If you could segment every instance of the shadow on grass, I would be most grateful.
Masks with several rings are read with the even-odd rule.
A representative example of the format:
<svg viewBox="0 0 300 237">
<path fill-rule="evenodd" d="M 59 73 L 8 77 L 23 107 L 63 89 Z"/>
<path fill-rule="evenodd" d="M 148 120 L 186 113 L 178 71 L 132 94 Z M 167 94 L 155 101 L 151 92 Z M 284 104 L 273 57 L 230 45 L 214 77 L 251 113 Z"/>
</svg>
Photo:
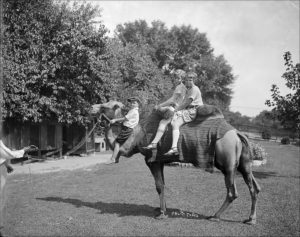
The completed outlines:
<svg viewBox="0 0 300 237">
<path fill-rule="evenodd" d="M 81 207 L 86 207 L 93 208 L 100 211 L 99 213 L 108 214 L 117 214 L 121 217 L 126 216 L 142 216 L 153 217 L 159 214 L 159 208 L 155 208 L 148 205 L 142 205 L 122 203 L 118 203 L 90 202 L 85 202 L 78 199 L 69 198 L 53 197 L 46 197 L 42 198 L 35 198 L 38 200 L 53 202 L 66 203 L 71 204 L 78 208 Z M 206 219 L 209 217 L 197 213 L 180 210 L 178 209 L 168 208 L 167 211 L 169 218 L 174 218 L 197 219 Z"/>
<path fill-rule="evenodd" d="M 272 177 L 277 177 L 290 178 L 294 178 L 299 179 L 300 177 L 299 175 L 281 175 L 276 172 L 272 171 L 267 171 L 269 172 L 263 171 L 252 171 L 253 174 L 255 178 L 262 179 L 264 179 Z"/>
</svg>

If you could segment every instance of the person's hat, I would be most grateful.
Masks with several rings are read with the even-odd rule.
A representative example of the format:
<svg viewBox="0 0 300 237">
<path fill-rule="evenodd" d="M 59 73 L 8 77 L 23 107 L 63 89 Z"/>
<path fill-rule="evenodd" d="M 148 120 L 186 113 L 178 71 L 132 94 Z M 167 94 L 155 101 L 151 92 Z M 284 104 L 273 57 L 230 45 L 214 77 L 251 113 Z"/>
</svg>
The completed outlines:
<svg viewBox="0 0 300 237">
<path fill-rule="evenodd" d="M 142 104 L 141 100 L 137 97 L 131 97 L 127 99 L 128 102 L 137 101 L 139 104 L 140 106 Z"/>
</svg>

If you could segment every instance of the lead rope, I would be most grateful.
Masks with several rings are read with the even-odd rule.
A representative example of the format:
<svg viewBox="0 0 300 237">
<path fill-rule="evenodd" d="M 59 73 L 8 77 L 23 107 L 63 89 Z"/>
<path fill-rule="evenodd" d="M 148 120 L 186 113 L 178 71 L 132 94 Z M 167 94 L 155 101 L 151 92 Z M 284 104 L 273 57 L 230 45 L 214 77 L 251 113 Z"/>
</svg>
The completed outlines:
<svg viewBox="0 0 300 237">
<path fill-rule="evenodd" d="M 30 200 L 30 205 L 32 201 L 32 200 L 34 197 L 33 183 L 32 180 L 31 165 L 29 162 L 28 167 L 29 173 L 29 177 L 30 189 L 32 198 Z"/>
</svg>

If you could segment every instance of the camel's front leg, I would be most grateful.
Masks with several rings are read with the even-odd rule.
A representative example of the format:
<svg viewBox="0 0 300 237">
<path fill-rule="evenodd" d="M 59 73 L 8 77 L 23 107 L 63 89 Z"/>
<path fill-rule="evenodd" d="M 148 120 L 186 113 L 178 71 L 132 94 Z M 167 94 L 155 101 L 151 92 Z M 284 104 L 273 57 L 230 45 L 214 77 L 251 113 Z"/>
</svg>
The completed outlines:
<svg viewBox="0 0 300 237">
<path fill-rule="evenodd" d="M 160 203 L 160 213 L 155 217 L 158 219 L 163 219 L 168 217 L 166 211 L 166 204 L 165 200 L 164 177 L 163 172 L 164 164 L 158 163 L 148 163 L 148 167 L 149 167 L 153 176 L 155 180 L 156 189 L 159 195 Z"/>
</svg>

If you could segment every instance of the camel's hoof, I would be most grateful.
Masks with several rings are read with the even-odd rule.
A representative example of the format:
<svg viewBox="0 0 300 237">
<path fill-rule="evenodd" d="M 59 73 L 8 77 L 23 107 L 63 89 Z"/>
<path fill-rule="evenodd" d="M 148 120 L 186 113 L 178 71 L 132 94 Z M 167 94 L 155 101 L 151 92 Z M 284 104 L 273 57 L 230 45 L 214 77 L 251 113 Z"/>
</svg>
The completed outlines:
<svg viewBox="0 0 300 237">
<path fill-rule="evenodd" d="M 249 218 L 249 219 L 243 221 L 243 223 L 250 225 L 252 225 L 256 224 L 256 219 Z"/>
<path fill-rule="evenodd" d="M 211 216 L 207 218 L 207 219 L 211 221 L 217 222 L 221 221 L 219 220 L 221 219 L 215 216 Z"/>
<path fill-rule="evenodd" d="M 155 220 L 156 219 L 160 220 L 168 218 L 168 215 L 161 211 L 158 215 L 155 216 Z"/>
</svg>

